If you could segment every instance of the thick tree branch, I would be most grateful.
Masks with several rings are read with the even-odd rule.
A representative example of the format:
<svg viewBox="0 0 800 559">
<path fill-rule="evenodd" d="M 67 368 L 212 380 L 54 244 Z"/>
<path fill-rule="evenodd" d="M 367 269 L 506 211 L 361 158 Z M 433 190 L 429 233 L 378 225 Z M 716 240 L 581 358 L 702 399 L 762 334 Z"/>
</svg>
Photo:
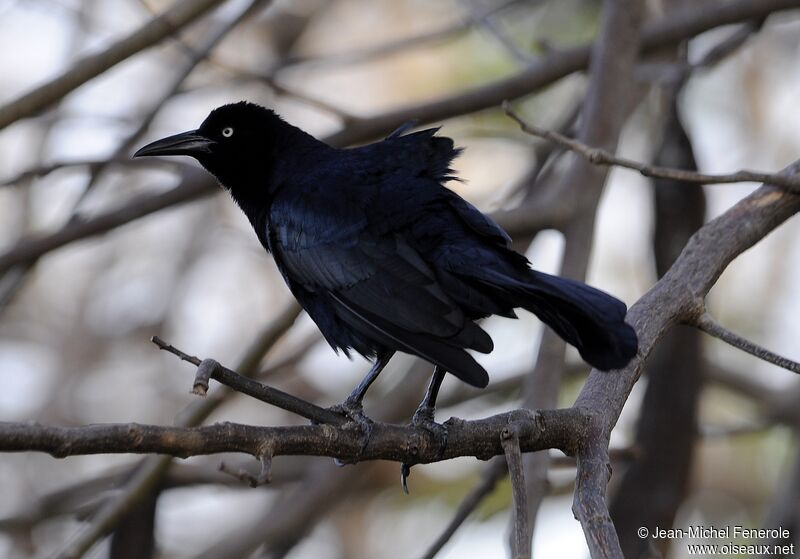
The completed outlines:
<svg viewBox="0 0 800 559">
<path fill-rule="evenodd" d="M 609 373 L 593 370 L 574 405 L 589 413 L 591 438 L 584 439 L 584 444 L 590 445 L 591 455 L 603 457 L 611 430 L 617 421 L 630 391 L 640 374 L 644 363 L 658 341 L 671 326 L 679 322 L 689 322 L 703 312 L 705 296 L 731 261 L 760 240 L 776 227 L 800 210 L 800 197 L 775 186 L 763 185 L 719 217 L 707 224 L 692 236 L 678 259 L 660 281 L 630 308 L 626 320 L 636 329 L 639 340 L 639 353 L 625 368 Z M 580 489 L 585 485 L 601 497 L 609 477 L 601 470 L 580 468 L 581 458 L 586 453 L 579 451 L 579 482 L 576 491 L 576 505 L 582 508 L 581 498 L 586 493 Z M 593 553 L 593 557 L 617 557 L 621 556 L 601 546 Z M 785 175 L 792 175 L 800 171 L 800 160 L 785 169 Z M 602 516 L 591 516 L 593 522 L 606 523 Z"/>
<path fill-rule="evenodd" d="M 58 458 L 87 454 L 110 453 L 162 454 L 184 458 L 191 456 L 230 452 L 246 453 L 256 457 L 264 456 L 265 448 L 270 448 L 273 456 L 295 455 L 310 456 L 325 456 L 350 461 L 382 459 L 414 464 L 436 462 L 462 456 L 473 456 L 484 460 L 504 453 L 501 435 L 510 423 L 517 425 L 520 450 L 524 453 L 553 447 L 571 453 L 574 433 L 582 432 L 586 418 L 579 408 L 536 412 L 517 410 L 474 421 L 452 419 L 445 423 L 448 429 L 448 441 L 443 449 L 429 431 L 421 427 L 375 422 L 364 446 L 363 433 L 351 426 L 313 425 L 262 427 L 232 423 L 223 423 L 199 427 L 178 427 L 137 424 L 103 424 L 74 427 L 49 426 L 33 423 L 0 423 L 0 452 L 34 451 L 47 453 Z"/>
</svg>

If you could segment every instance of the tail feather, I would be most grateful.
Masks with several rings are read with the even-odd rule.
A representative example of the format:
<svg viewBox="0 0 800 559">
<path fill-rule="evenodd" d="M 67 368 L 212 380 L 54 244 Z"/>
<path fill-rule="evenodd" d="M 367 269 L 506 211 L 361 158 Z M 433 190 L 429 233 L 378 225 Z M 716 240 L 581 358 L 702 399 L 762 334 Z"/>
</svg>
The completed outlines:
<svg viewBox="0 0 800 559">
<path fill-rule="evenodd" d="M 608 294 L 580 282 L 530 270 L 525 282 L 505 275 L 494 278 L 493 285 L 511 293 L 516 305 L 523 307 L 536 315 L 567 342 L 576 347 L 584 360 L 597 369 L 608 370 L 624 367 L 638 351 L 638 340 L 634 329 L 624 321 L 627 309 L 624 303 Z"/>
<path fill-rule="evenodd" d="M 580 282 L 533 271 L 535 280 L 524 289 L 526 308 L 537 315 L 568 342 L 576 347 L 585 361 L 599 370 L 609 370 L 624 367 L 635 355 L 638 349 L 638 340 L 634 329 L 624 321 L 627 309 L 624 303 L 605 293 Z"/>
</svg>

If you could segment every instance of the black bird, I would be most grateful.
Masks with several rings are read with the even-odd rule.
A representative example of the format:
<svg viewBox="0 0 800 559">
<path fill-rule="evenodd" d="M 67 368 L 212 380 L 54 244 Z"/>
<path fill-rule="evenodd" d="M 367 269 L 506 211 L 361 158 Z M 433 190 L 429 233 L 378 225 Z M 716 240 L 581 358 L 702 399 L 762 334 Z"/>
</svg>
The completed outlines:
<svg viewBox="0 0 800 559">
<path fill-rule="evenodd" d="M 360 413 L 364 394 L 396 350 L 419 356 L 435 366 L 433 378 L 414 420 L 432 423 L 435 400 L 445 371 L 478 388 L 488 384 L 487 371 L 465 350 L 491 353 L 493 340 L 475 321 L 493 315 L 515 318 L 514 308 L 522 307 L 532 312 L 578 350 L 585 361 L 602 371 L 623 367 L 637 353 L 637 334 L 624 320 L 627 308 L 620 300 L 582 283 L 532 270 L 527 259 L 510 248 L 510 238 L 498 225 L 443 184 L 455 178 L 449 164 L 460 153 L 450 138 L 436 136 L 437 128 L 406 134 L 402 128 L 382 141 L 351 149 L 335 149 L 281 119 L 275 112 L 252 103 L 242 102 L 215 108 L 198 129 L 165 138 L 141 148 L 134 156 L 188 155 L 197 159 L 225 188 L 247 216 L 264 248 L 271 253 L 291 292 L 313 320 L 334 350 L 353 351 L 375 361 L 371 370 L 342 405 L 354 414 Z"/>
</svg>

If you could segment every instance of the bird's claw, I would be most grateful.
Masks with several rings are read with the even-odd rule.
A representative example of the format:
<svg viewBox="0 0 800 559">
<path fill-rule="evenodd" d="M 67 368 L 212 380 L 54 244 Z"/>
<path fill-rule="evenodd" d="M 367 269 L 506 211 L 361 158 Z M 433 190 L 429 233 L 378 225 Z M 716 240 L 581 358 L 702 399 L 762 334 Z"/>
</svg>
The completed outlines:
<svg viewBox="0 0 800 559">
<path fill-rule="evenodd" d="M 411 421 L 411 425 L 425 430 L 432 435 L 442 455 L 447 445 L 448 435 L 447 427 L 434 421 L 434 408 L 427 406 L 420 406 L 413 415 Z M 404 493 L 409 495 L 408 480 L 412 465 L 407 463 L 401 463 L 401 485 Z"/>
<path fill-rule="evenodd" d="M 360 402 L 352 401 L 348 399 L 341 403 L 327 408 L 331 411 L 345 416 L 349 420 L 344 426 L 344 428 L 355 429 L 361 433 L 362 439 L 362 443 L 359 454 L 365 449 L 370 439 L 374 423 L 363 411 L 363 407 Z M 334 461 L 337 466 L 342 467 L 349 463 L 355 463 L 359 459 L 351 460 L 343 460 L 335 457 Z"/>
<path fill-rule="evenodd" d="M 401 463 L 401 486 L 404 494 L 409 495 L 408 482 L 408 477 L 410 474 L 410 470 L 411 466 L 406 463 Z"/>
<path fill-rule="evenodd" d="M 422 428 L 432 434 L 441 454 L 446 447 L 448 438 L 448 431 L 445 425 L 435 422 L 434 417 L 434 408 L 425 406 L 420 406 L 412 416 L 411 423 L 414 427 Z"/>
</svg>

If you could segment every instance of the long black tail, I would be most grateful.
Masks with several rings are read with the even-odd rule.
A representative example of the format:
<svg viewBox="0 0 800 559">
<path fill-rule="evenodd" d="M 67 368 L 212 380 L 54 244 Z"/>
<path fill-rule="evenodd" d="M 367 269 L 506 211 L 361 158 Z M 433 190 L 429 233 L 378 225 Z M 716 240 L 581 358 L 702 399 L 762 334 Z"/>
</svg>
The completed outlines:
<svg viewBox="0 0 800 559">
<path fill-rule="evenodd" d="M 624 367 L 638 351 L 638 341 L 634 329 L 624 321 L 627 309 L 624 303 L 608 294 L 580 282 L 530 270 L 525 282 L 504 276 L 500 283 L 506 291 L 513 293 L 516 305 L 523 307 L 536 315 L 568 343 L 576 347 L 584 360 L 597 369 L 608 370 Z"/>
</svg>

